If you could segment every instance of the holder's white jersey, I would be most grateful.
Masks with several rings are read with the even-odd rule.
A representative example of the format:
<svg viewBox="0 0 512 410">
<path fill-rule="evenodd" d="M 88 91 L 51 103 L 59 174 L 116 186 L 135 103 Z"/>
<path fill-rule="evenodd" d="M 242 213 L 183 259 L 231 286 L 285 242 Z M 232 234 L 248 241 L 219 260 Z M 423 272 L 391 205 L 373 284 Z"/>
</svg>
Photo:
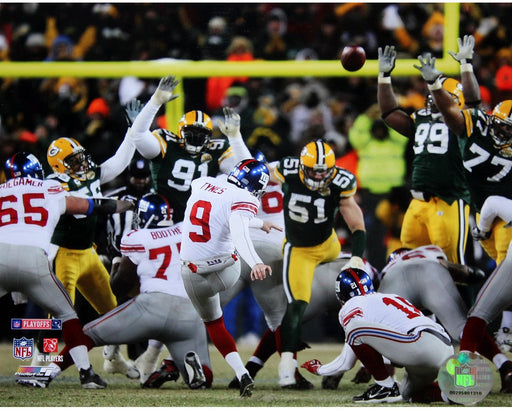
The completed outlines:
<svg viewBox="0 0 512 410">
<path fill-rule="evenodd" d="M 245 238 L 232 238 L 228 222 L 232 213 L 241 213 L 245 216 L 252 218 L 256 216 L 260 203 L 258 199 L 248 191 L 239 188 L 227 181 L 225 174 L 215 178 L 211 177 L 205 177 L 194 180 L 191 185 L 191 195 L 188 199 L 182 228 L 183 234 L 182 238 L 181 259 L 186 260 L 194 260 L 207 259 L 215 256 L 234 253 L 235 248 L 234 241 L 245 241 Z"/>
<path fill-rule="evenodd" d="M 355 321 L 370 322 L 376 325 L 372 331 L 379 332 L 379 325 L 382 325 L 404 335 L 408 334 L 413 335 L 426 328 L 433 329 L 449 338 L 443 327 L 421 313 L 422 312 L 410 302 L 404 298 L 398 295 L 375 292 L 361 296 L 357 296 L 348 300 L 339 312 L 339 319 L 344 331 L 350 322 Z M 352 337 L 358 336 L 353 334 Z"/>
<path fill-rule="evenodd" d="M 137 265 L 137 271 L 140 281 L 140 293 L 160 292 L 182 297 L 188 299 L 181 276 L 180 249 L 181 235 L 182 237 L 181 223 L 169 227 L 152 229 L 141 229 L 132 231 L 123 237 L 121 241 L 121 252 L 123 256 L 129 257 L 132 262 Z"/>
<path fill-rule="evenodd" d="M 398 256 L 387 264 L 382 270 L 380 274 L 381 278 L 387 271 L 399 261 L 403 261 L 417 258 L 433 260 L 437 260 L 442 259 L 447 261 L 447 257 L 441 248 L 435 245 L 426 245 L 411 250 L 403 253 Z"/>
<path fill-rule="evenodd" d="M 269 221 L 282 228 L 283 228 L 283 232 L 273 229 L 268 233 L 258 228 L 250 228 L 250 233 L 252 240 L 259 240 L 271 243 L 281 247 L 285 238 L 284 225 L 283 200 L 283 193 L 281 189 L 281 185 L 273 182 L 269 182 L 265 191 L 260 201 L 261 205 L 256 216 L 265 221 Z"/>
<path fill-rule="evenodd" d="M 66 211 L 66 202 L 65 198 L 67 194 L 59 182 L 55 181 L 34 179 L 25 177 L 12 179 L 0 185 L 0 242 L 4 243 L 39 247 L 47 253 L 51 237 L 60 217 Z"/>
</svg>

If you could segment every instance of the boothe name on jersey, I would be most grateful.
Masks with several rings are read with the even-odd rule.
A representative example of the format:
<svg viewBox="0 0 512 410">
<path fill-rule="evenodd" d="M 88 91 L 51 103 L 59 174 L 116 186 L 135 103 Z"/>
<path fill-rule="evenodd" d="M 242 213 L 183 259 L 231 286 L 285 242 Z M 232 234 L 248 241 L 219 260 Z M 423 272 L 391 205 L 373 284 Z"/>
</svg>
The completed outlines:
<svg viewBox="0 0 512 410">
<path fill-rule="evenodd" d="M 337 166 L 333 178 L 326 191 L 312 191 L 303 184 L 299 177 L 299 157 L 285 157 L 279 163 L 275 170 L 276 175 L 282 182 L 283 200 L 286 240 L 294 246 L 315 246 L 325 241 L 332 233 L 335 217 L 339 207 L 339 200 L 355 195 L 357 187 L 356 177 L 350 172 Z"/>
</svg>

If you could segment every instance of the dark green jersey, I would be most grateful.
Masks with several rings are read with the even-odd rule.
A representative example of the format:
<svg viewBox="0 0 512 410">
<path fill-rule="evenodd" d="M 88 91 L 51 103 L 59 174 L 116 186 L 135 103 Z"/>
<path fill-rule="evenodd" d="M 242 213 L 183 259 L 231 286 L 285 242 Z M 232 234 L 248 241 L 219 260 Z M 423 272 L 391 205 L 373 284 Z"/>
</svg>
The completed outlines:
<svg viewBox="0 0 512 410">
<path fill-rule="evenodd" d="M 451 132 L 443 120 L 441 114 L 433 114 L 423 108 L 412 115 L 415 124 L 414 149 L 414 156 L 412 164 L 412 189 L 432 194 L 440 198 L 450 205 L 454 200 L 462 199 L 469 204 L 469 192 L 465 176 L 459 144 L 457 136 Z"/>
<path fill-rule="evenodd" d="M 284 157 L 277 166 L 277 173 L 284 182 L 282 185 L 286 240 L 294 246 L 305 247 L 318 245 L 325 241 L 332 233 L 334 225 L 334 219 L 339 207 L 339 201 L 343 198 L 352 196 L 356 193 L 357 184 L 355 176 L 347 170 L 337 167 L 333 178 L 326 193 L 322 194 L 318 191 L 311 191 L 303 184 L 299 177 L 299 157 Z"/>
<path fill-rule="evenodd" d="M 61 216 L 50 241 L 54 244 L 71 249 L 87 249 L 93 246 L 97 219 L 96 215 L 69 215 L 65 214 Z M 84 181 L 72 178 L 65 174 L 57 173 L 49 175 L 47 179 L 53 179 L 59 181 L 65 190 L 79 194 L 80 196 L 97 197 L 102 195 L 100 187 L 100 177 L 101 169 L 98 165 L 93 165 L 87 174 L 87 179 Z"/>
<path fill-rule="evenodd" d="M 512 152 L 511 148 L 498 149 L 494 147 L 492 138 L 489 134 L 490 124 L 490 116 L 477 109 L 468 109 L 463 111 L 466 127 L 465 132 L 460 139 L 463 162 L 470 191 L 472 204 L 476 210 L 480 210 L 486 198 L 492 195 L 497 195 L 512 199 Z"/>
<path fill-rule="evenodd" d="M 166 147 L 158 156 L 151 160 L 152 177 L 155 189 L 167 199 L 173 209 L 173 219 L 175 223 L 179 222 L 183 220 L 186 204 L 191 192 L 190 187 L 192 180 L 202 177 L 209 176 L 215 176 L 219 174 L 219 165 L 222 160 L 227 157 L 233 155 L 231 147 L 227 139 L 215 139 L 211 140 L 209 147 L 203 154 L 196 156 L 190 155 L 177 141 L 175 135 L 168 131 L 162 129 L 155 131 L 162 141 L 165 141 Z"/>
</svg>

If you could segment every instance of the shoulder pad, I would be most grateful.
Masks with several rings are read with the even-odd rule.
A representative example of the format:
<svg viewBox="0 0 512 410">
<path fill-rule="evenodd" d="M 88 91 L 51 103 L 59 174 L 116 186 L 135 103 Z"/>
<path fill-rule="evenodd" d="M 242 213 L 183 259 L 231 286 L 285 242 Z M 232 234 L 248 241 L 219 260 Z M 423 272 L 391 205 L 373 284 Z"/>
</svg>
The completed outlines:
<svg viewBox="0 0 512 410">
<path fill-rule="evenodd" d="M 355 176 L 351 172 L 340 167 L 336 166 L 337 171 L 331 183 L 331 184 L 336 186 L 341 189 L 341 195 L 345 197 L 351 196 L 355 194 L 357 187 L 357 181 Z"/>
<path fill-rule="evenodd" d="M 160 128 L 153 131 L 153 134 L 164 139 L 164 140 L 168 142 L 171 141 L 177 143 L 179 142 L 179 136 L 171 131 L 169 130 Z"/>
</svg>

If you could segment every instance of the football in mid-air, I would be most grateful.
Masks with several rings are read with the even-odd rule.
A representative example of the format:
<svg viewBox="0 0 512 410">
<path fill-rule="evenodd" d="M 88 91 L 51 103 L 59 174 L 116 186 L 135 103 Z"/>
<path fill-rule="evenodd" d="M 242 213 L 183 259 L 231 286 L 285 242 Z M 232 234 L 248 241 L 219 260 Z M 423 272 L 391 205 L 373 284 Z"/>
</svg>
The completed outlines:
<svg viewBox="0 0 512 410">
<path fill-rule="evenodd" d="M 364 48 L 360 46 L 345 46 L 341 53 L 340 60 L 342 65 L 346 70 L 351 72 L 359 70 L 364 64 L 366 60 L 366 54 Z"/>
</svg>

